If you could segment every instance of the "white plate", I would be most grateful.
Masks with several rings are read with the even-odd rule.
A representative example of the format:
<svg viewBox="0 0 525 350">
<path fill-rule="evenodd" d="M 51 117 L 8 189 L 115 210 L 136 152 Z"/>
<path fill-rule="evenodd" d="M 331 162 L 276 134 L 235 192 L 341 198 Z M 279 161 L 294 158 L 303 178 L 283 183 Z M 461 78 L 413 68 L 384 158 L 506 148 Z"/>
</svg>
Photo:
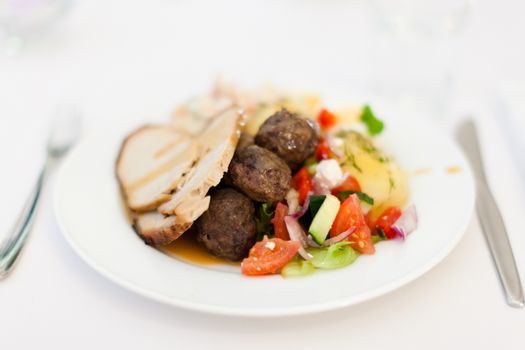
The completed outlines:
<svg viewBox="0 0 525 350">
<path fill-rule="evenodd" d="M 378 244 L 376 255 L 362 256 L 351 266 L 333 271 L 319 271 L 307 278 L 283 279 L 280 275 L 256 278 L 243 277 L 237 269 L 218 270 L 190 264 L 168 256 L 144 244 L 132 230 L 126 218 L 114 173 L 114 162 L 124 129 L 117 133 L 106 131 L 86 136 L 66 159 L 60 172 L 55 194 L 55 213 L 64 236 L 78 254 L 92 267 L 106 277 L 126 288 L 152 299 L 168 304 L 199 311 L 223 314 L 250 316 L 268 316 L 302 314 L 345 307 L 382 295 L 402 286 L 422 275 L 442 260 L 453 249 L 464 233 L 473 209 L 474 197 L 473 179 L 466 161 L 455 145 L 446 137 L 424 123 L 390 122 L 379 142 L 409 172 L 419 169 L 432 169 L 429 173 L 411 177 L 411 201 L 415 203 L 419 214 L 419 228 L 404 242 L 395 240 Z M 462 171 L 452 174 L 445 170 L 451 166 L 458 166 Z"/>
</svg>

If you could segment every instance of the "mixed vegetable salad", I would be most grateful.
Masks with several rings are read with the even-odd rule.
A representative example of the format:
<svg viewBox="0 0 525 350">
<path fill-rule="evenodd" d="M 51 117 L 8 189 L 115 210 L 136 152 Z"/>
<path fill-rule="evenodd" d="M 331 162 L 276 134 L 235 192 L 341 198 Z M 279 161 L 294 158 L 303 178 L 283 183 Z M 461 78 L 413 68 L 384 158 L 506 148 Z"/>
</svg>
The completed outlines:
<svg viewBox="0 0 525 350">
<path fill-rule="evenodd" d="M 257 242 L 249 251 L 249 255 L 241 263 L 242 273 L 250 276 L 280 273 L 284 276 L 300 276 L 309 274 L 318 269 L 333 269 L 351 265 L 361 254 L 374 255 L 376 243 L 385 240 L 404 239 L 417 228 L 417 217 L 415 208 L 412 204 L 404 209 L 408 196 L 408 181 L 404 173 L 394 161 L 374 145 L 373 137 L 383 132 L 384 124 L 375 115 L 369 106 L 364 106 L 358 115 L 358 123 L 350 128 L 339 121 L 345 117 L 323 108 L 317 115 L 317 121 L 320 127 L 320 139 L 314 154 L 293 175 L 291 188 L 286 195 L 285 199 L 276 203 L 260 203 L 256 209 Z"/>
</svg>

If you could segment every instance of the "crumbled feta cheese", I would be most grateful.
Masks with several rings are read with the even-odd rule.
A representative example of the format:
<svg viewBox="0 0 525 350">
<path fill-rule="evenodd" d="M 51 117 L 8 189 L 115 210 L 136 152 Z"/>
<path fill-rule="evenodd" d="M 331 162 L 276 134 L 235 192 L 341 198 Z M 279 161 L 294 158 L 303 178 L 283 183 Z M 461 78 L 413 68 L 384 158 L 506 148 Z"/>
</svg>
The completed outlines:
<svg viewBox="0 0 525 350">
<path fill-rule="evenodd" d="M 275 242 L 268 241 L 267 243 L 266 241 L 265 247 L 271 250 L 275 250 L 274 249 L 276 245 Z"/>
<path fill-rule="evenodd" d="M 329 159 L 327 160 L 323 160 L 317 165 L 315 179 L 329 189 L 331 189 L 337 186 L 343 178 L 343 173 L 339 164 L 336 159 Z"/>
</svg>

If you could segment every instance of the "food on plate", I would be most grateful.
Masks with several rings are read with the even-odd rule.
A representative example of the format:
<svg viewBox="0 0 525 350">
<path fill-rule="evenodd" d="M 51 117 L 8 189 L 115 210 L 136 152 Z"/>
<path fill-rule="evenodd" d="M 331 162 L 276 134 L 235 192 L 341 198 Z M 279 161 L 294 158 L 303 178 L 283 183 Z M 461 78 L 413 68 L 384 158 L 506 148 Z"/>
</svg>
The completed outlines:
<svg viewBox="0 0 525 350">
<path fill-rule="evenodd" d="M 160 204 L 169 199 L 169 193 L 183 181 L 185 175 L 191 168 L 198 156 L 197 148 L 192 147 L 191 139 L 186 135 L 167 125 L 146 125 L 131 133 L 124 141 L 117 162 L 117 175 L 129 206 L 134 211 L 142 212 L 154 209 Z"/>
<path fill-rule="evenodd" d="M 333 222 L 330 232 L 330 237 L 335 238 L 347 232 L 349 233 L 346 239 L 347 240 L 352 243 L 352 248 L 363 254 L 375 254 L 375 249 L 372 242 L 371 231 L 367 224 L 361 205 L 361 200 L 355 192 L 342 202 L 341 206 Z"/>
<path fill-rule="evenodd" d="M 254 244 L 256 235 L 255 208 L 254 203 L 245 195 L 231 188 L 225 187 L 214 191 L 211 195 L 211 200 L 208 210 L 203 213 L 195 223 L 198 232 L 196 237 L 213 255 L 234 261 L 238 261 L 245 257 L 250 249 Z"/>
<path fill-rule="evenodd" d="M 288 164 L 291 169 L 295 169 L 314 153 L 318 143 L 319 136 L 315 127 L 315 122 L 301 117 L 295 113 L 291 113 L 287 110 L 283 108 L 264 121 L 260 127 L 255 137 L 256 144 L 269 150 L 276 154 Z"/>
<path fill-rule="evenodd" d="M 178 107 L 173 113 L 170 125 L 174 128 L 193 136 L 197 136 L 201 134 L 217 116 L 230 109 L 236 106 L 234 102 L 230 97 L 218 95 L 207 95 L 196 96 Z"/>
<path fill-rule="evenodd" d="M 191 223 L 181 222 L 177 218 L 176 216 L 166 216 L 154 210 L 142 213 L 132 212 L 133 222 L 133 227 L 146 244 L 153 245 L 163 245 L 168 244 L 176 239 L 184 232 L 191 227 Z"/>
<path fill-rule="evenodd" d="M 390 207 L 400 207 L 406 202 L 408 194 L 408 181 L 407 177 L 398 164 L 391 160 L 384 152 L 377 148 L 369 137 L 355 131 L 338 131 L 338 135 L 344 144 L 341 148 L 346 161 L 341 164 L 342 171 L 352 174 L 362 191 L 371 197 L 378 204 L 374 206 L 372 214 L 375 218 L 383 211 Z"/>
<path fill-rule="evenodd" d="M 338 198 L 330 194 L 323 197 L 322 201 L 319 206 L 314 215 L 311 223 L 309 227 L 308 232 L 312 238 L 316 243 L 321 245 L 324 243 L 337 215 L 338 215 L 341 204 Z"/>
<path fill-rule="evenodd" d="M 246 275 L 261 275 L 278 273 L 296 254 L 300 248 L 300 243 L 296 241 L 284 240 L 277 238 L 269 239 L 265 236 L 262 241 L 255 244 L 249 251 L 249 256 L 242 261 L 241 266 L 241 271 Z"/>
<path fill-rule="evenodd" d="M 196 237 L 196 241 L 211 254 L 227 261 L 241 261 L 241 272 L 248 277 L 279 273 L 286 277 L 307 275 L 319 269 L 334 269 L 350 265 L 361 255 L 374 255 L 377 242 L 396 239 L 403 241 L 417 228 L 417 213 L 414 205 L 406 206 L 409 196 L 408 178 L 392 156 L 379 147 L 375 137 L 381 134 L 385 126 L 368 105 L 361 108 L 346 108 L 339 112 L 324 105 L 319 97 L 314 95 L 293 95 L 268 88 L 252 91 L 238 89 L 230 85 L 219 84 L 209 93 L 191 99 L 176 109 L 170 122 L 163 125 L 148 125 L 135 130 L 123 141 L 116 166 L 116 171 L 121 190 L 132 215 L 134 229 L 147 244 L 158 246 L 177 243 L 177 238 L 185 232 Z"/>
<path fill-rule="evenodd" d="M 276 202 L 282 200 L 290 188 L 291 176 L 291 170 L 285 162 L 275 154 L 263 148 L 256 145 L 251 145 L 239 150 L 232 160 L 229 167 L 229 174 L 234 185 L 252 199 L 259 202 Z"/>
<path fill-rule="evenodd" d="M 209 204 L 209 198 L 207 194 L 210 188 L 218 184 L 226 171 L 234 153 L 240 134 L 239 129 L 244 116 L 235 108 L 230 108 L 215 117 L 201 133 L 193 137 L 195 141 L 193 146 L 199 150 L 199 158 L 187 175 L 183 184 L 171 193 L 170 199 L 160 205 L 157 210 L 166 215 L 175 215 L 185 222 L 193 222 L 206 210 Z"/>
<path fill-rule="evenodd" d="M 214 116 L 203 130 L 198 133 L 191 134 L 169 124 L 152 127 L 142 127 L 130 134 L 122 144 L 116 166 L 116 174 L 126 202 L 134 222 L 134 227 L 140 237 L 147 243 L 153 245 L 170 243 L 191 227 L 192 223 L 208 208 L 210 199 L 208 192 L 210 188 L 218 185 L 228 167 L 236 147 L 244 114 L 236 108 L 231 107 Z"/>
</svg>

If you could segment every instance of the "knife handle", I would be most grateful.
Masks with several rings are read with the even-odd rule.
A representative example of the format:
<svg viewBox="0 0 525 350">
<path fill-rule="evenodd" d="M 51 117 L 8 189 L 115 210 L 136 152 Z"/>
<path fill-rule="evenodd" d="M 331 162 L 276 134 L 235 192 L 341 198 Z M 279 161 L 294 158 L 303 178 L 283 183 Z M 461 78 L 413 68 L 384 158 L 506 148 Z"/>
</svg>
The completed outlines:
<svg viewBox="0 0 525 350">
<path fill-rule="evenodd" d="M 478 181 L 478 190 L 477 211 L 486 240 L 490 248 L 491 253 L 502 283 L 508 304 L 513 307 L 522 308 L 525 304 L 523 290 L 510 243 L 500 211 L 491 192 L 486 183 L 482 181 Z"/>
</svg>

